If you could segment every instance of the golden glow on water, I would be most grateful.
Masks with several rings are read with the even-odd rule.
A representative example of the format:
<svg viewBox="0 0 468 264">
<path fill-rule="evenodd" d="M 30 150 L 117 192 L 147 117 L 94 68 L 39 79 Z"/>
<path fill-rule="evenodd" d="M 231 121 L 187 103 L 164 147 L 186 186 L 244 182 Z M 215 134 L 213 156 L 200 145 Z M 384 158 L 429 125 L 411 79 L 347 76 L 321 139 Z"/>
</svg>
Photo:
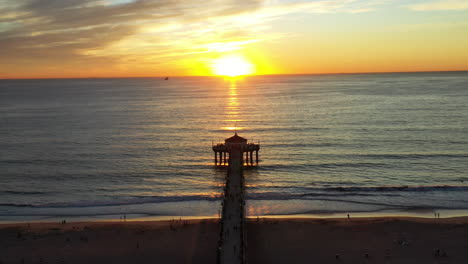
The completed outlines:
<svg viewBox="0 0 468 264">
<path fill-rule="evenodd" d="M 228 99 L 228 104 L 231 106 L 237 106 L 239 105 L 238 98 L 234 97 L 232 97 Z"/>
<path fill-rule="evenodd" d="M 271 207 L 267 205 L 263 204 L 265 205 L 247 206 L 247 215 L 263 215 L 267 214 L 271 212 Z"/>
<path fill-rule="evenodd" d="M 232 126 L 228 127 L 222 127 L 223 131 L 224 130 L 234 131 L 243 130 L 243 127 L 235 126 Z"/>
<path fill-rule="evenodd" d="M 225 113 L 225 117 L 224 121 L 226 125 L 221 128 L 222 130 L 233 131 L 242 130 L 243 128 L 238 126 L 238 122 L 244 121 L 240 117 L 240 105 L 238 93 L 238 89 L 237 84 L 235 79 L 230 79 L 230 85 L 228 89 L 226 100 Z"/>
<path fill-rule="evenodd" d="M 221 192 L 211 191 L 209 192 L 188 192 L 184 193 L 184 195 L 191 196 L 196 196 L 209 197 L 216 198 L 221 196 L 222 194 Z M 167 192 L 163 194 L 165 195 L 163 196 L 177 196 L 181 194 L 178 192 Z M 143 195 L 154 195 L 157 193 L 152 192 L 149 192 L 145 193 L 140 193 Z M 215 185 L 218 186 L 219 188 L 219 185 Z"/>
</svg>

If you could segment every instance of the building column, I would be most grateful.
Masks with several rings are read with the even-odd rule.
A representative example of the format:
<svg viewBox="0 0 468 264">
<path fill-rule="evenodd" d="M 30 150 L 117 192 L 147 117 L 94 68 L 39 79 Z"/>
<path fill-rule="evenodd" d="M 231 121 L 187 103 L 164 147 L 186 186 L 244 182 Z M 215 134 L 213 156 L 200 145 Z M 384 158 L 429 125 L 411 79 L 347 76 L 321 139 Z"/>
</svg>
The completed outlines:
<svg viewBox="0 0 468 264">
<path fill-rule="evenodd" d="M 257 166 L 259 161 L 258 151 L 257 149 L 256 152 L 256 160 Z"/>
<path fill-rule="evenodd" d="M 217 151 L 215 151 L 214 153 L 214 157 L 215 167 L 217 164 Z"/>
<path fill-rule="evenodd" d="M 224 165 L 228 164 L 227 163 L 227 152 L 224 152 Z"/>
<path fill-rule="evenodd" d="M 250 151 L 250 162 L 253 167 L 253 151 Z"/>
</svg>

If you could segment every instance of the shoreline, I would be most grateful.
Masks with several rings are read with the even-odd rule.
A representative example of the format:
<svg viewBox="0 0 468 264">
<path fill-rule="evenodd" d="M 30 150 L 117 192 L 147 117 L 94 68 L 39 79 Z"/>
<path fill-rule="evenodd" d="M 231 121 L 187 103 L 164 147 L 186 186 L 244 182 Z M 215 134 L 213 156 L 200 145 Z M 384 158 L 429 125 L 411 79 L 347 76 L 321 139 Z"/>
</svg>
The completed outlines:
<svg viewBox="0 0 468 264">
<path fill-rule="evenodd" d="M 436 218 L 435 213 L 438 213 L 439 219 L 446 219 L 460 217 L 468 217 L 468 209 L 442 209 L 438 210 L 428 209 L 429 210 L 389 211 L 361 212 L 327 212 L 311 214 L 294 214 L 262 215 L 246 216 L 247 219 L 267 218 L 276 219 L 342 219 L 347 218 L 348 214 L 353 218 L 375 218 L 402 217 L 417 218 L 432 219 Z M 58 216 L 11 216 L 17 219 L 7 220 L 7 216 L 0 217 L 0 227 L 5 224 L 43 223 L 57 223 L 64 220 L 70 223 L 92 222 L 99 223 L 106 223 L 104 222 L 114 223 L 123 222 L 124 214 L 119 215 L 107 215 L 85 216 L 68 215 Z M 133 214 L 125 214 L 127 222 L 150 222 L 159 221 L 182 220 L 202 220 L 219 219 L 218 215 L 207 215 L 203 216 L 185 215 L 155 215 Z"/>
<path fill-rule="evenodd" d="M 18 227 L 55 226 L 65 227 L 73 225 L 77 226 L 86 225 L 93 225 L 102 226 L 107 225 L 111 226 L 118 225 L 145 225 L 149 224 L 162 225 L 167 225 L 171 223 L 184 223 L 197 224 L 205 222 L 217 223 L 220 219 L 216 217 L 192 217 L 188 216 L 184 217 L 168 217 L 162 216 L 161 218 L 157 217 L 127 219 L 125 220 L 106 219 L 78 221 L 67 221 L 64 219 L 57 221 L 40 221 L 8 222 L 0 222 L 0 231 L 5 228 L 14 227 Z M 437 223 L 456 222 L 460 221 L 468 223 L 468 215 L 434 218 L 418 216 L 398 215 L 390 215 L 370 216 L 354 215 L 350 214 L 350 219 L 346 216 L 332 217 L 315 217 L 308 215 L 274 216 L 276 215 L 246 217 L 246 223 L 263 222 L 310 222 L 337 221 L 335 222 L 345 221 L 362 222 L 380 220 L 403 220 L 428 223 Z"/>
</svg>

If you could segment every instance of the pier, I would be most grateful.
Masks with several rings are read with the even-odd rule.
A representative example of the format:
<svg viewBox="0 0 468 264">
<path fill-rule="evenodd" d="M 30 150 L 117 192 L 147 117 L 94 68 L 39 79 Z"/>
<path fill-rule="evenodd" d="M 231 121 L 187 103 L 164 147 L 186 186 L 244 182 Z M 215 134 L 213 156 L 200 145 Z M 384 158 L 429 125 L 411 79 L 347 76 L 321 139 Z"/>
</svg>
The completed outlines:
<svg viewBox="0 0 468 264">
<path fill-rule="evenodd" d="M 232 146 L 237 146 L 237 148 L 240 152 L 240 162 L 241 166 L 254 166 L 258 165 L 259 161 L 259 156 L 260 144 L 251 142 L 244 138 L 239 136 L 235 132 L 235 135 L 229 138 L 225 139 L 224 143 L 213 144 L 212 148 L 214 152 L 214 164 L 217 166 L 229 166 L 231 155 Z M 255 162 L 254 159 L 254 151 L 255 153 Z"/>
<path fill-rule="evenodd" d="M 258 158 L 259 144 L 247 143 L 247 139 L 241 137 L 236 134 L 225 140 L 225 144 L 219 144 L 212 146 L 215 153 L 215 164 L 218 165 L 217 157 L 220 153 L 219 166 L 228 165 L 228 171 L 226 175 L 226 183 L 224 189 L 224 198 L 222 204 L 222 210 L 221 227 L 218 248 L 218 264 L 240 264 L 245 263 L 244 222 L 245 208 L 245 202 L 244 198 L 245 192 L 243 172 L 244 165 L 253 166 L 253 151 L 256 151 L 256 164 L 258 164 Z M 246 157 L 244 164 L 244 152 Z"/>
</svg>

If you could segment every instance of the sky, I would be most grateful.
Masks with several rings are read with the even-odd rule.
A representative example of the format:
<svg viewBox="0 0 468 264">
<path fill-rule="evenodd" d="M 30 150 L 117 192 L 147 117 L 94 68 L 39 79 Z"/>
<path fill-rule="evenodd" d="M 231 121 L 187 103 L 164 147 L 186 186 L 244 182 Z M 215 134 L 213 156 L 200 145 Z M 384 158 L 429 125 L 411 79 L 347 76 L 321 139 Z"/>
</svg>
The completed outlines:
<svg viewBox="0 0 468 264">
<path fill-rule="evenodd" d="M 241 59 L 241 65 L 249 64 L 249 74 L 301 74 L 375 72 L 437 71 L 468 70 L 468 0 L 328 0 L 306 1 L 279 0 L 58 0 L 0 0 L 0 78 L 56 78 L 170 76 L 215 75 L 224 70 L 215 68 L 227 57 Z"/>
</svg>

